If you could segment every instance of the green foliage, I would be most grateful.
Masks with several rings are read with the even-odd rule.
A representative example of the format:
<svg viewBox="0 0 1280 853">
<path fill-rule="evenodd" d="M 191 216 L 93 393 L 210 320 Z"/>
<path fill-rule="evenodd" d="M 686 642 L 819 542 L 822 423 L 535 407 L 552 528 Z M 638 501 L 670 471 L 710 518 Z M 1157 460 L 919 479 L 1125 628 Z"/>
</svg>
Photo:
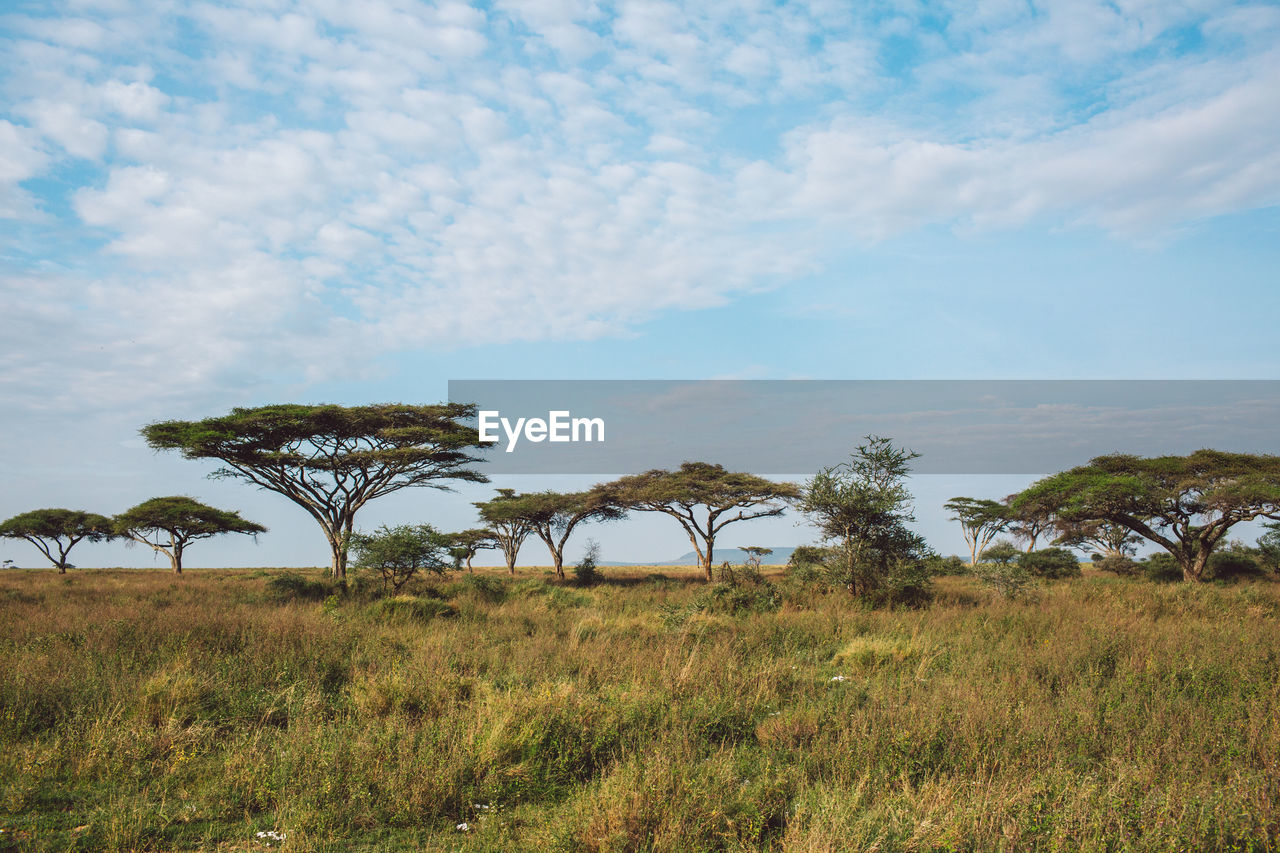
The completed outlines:
<svg viewBox="0 0 1280 853">
<path fill-rule="evenodd" d="M 905 526 L 914 519 L 911 505 L 912 497 L 905 484 L 911 461 L 920 455 L 894 446 L 888 438 L 867 435 L 867 443 L 856 448 L 848 462 L 821 470 L 805 487 L 800 498 L 801 509 L 819 529 L 824 539 L 834 543 L 838 557 L 832 563 L 840 568 L 843 583 L 852 594 L 872 598 L 888 583 L 891 575 L 905 564 L 922 562 L 930 552 L 923 539 Z"/>
<path fill-rule="evenodd" d="M 224 463 L 212 476 L 237 479 L 277 493 L 299 505 L 321 525 L 332 550 L 332 576 L 345 581 L 349 544 L 357 511 L 368 502 L 407 487 L 420 486 L 443 488 L 444 481 L 488 482 L 486 478 L 468 467 L 479 460 L 466 452 L 482 446 L 476 430 L 459 422 L 475 415 L 475 406 L 448 403 L 436 405 L 385 404 L 354 407 L 285 404 L 233 409 L 229 415 L 196 421 L 172 421 L 149 424 L 140 431 L 151 448 L 177 451 L 188 459 L 213 459 Z"/>
<path fill-rule="evenodd" d="M 1012 563 L 1022 557 L 1023 553 L 1011 543 L 1005 540 L 999 540 L 994 544 L 988 547 L 980 553 L 980 561 L 1005 565 Z"/>
<path fill-rule="evenodd" d="M 1177 561 L 1186 580 L 1205 581 L 1209 557 L 1235 524 L 1265 516 L 1274 519 L 1280 512 L 1280 456 L 1219 452 L 1206 448 L 1188 455 L 1146 458 L 1123 454 L 1096 457 L 1087 464 L 1039 481 L 1013 499 L 1014 511 L 1026 506 L 1051 507 L 1064 525 L 1104 522 L 1120 526 L 1164 548 Z"/>
<path fill-rule="evenodd" d="M 707 580 L 711 581 L 715 538 L 726 525 L 741 521 L 781 515 L 789 502 L 798 498 L 801 492 L 795 484 L 773 481 L 747 473 L 727 471 L 723 466 L 701 462 L 685 462 L 675 471 L 656 469 L 623 478 L 598 488 L 612 505 L 632 510 L 661 512 L 676 518 L 689 537 L 699 558 Z"/>
<path fill-rule="evenodd" d="M 381 526 L 371 534 L 355 533 L 350 540 L 356 567 L 377 571 L 381 577 L 384 590 L 390 587 L 396 593 L 409 581 L 423 571 L 442 576 L 451 565 L 449 554 L 451 539 L 428 524 L 415 525 Z"/>
<path fill-rule="evenodd" d="M 1093 565 L 1101 571 L 1110 572 L 1122 577 L 1137 577 L 1144 573 L 1143 564 L 1126 555 L 1119 555 L 1103 556 L 1095 554 L 1098 559 L 1093 561 Z"/>
<path fill-rule="evenodd" d="M 820 546 L 802 545 L 794 549 L 788 561 L 788 566 L 792 568 L 803 566 L 816 566 L 824 564 L 832 555 L 831 550 Z"/>
<path fill-rule="evenodd" d="M 936 577 L 949 576 L 962 576 L 971 574 L 971 570 L 962 557 L 955 555 L 944 557 L 938 554 L 931 554 L 924 562 L 931 575 Z"/>
<path fill-rule="evenodd" d="M 1263 523 L 1264 532 L 1257 541 L 1260 562 L 1262 566 L 1273 573 L 1280 573 L 1280 522 L 1270 521 Z"/>
<path fill-rule="evenodd" d="M 103 541 L 112 538 L 114 533 L 111 521 L 102 515 L 75 510 L 56 508 L 46 508 L 19 514 L 0 523 L 0 537 L 26 540 L 37 547 L 46 558 L 63 573 L 69 567 L 68 556 L 73 546 L 84 539 L 93 542 Z"/>
<path fill-rule="evenodd" d="M 1175 583 L 1184 580 L 1183 571 L 1177 561 L 1171 555 L 1161 552 L 1157 552 L 1150 555 L 1140 562 L 1143 573 L 1148 580 L 1161 583 Z"/>
<path fill-rule="evenodd" d="M 114 517 L 112 524 L 116 535 L 147 546 L 169 558 L 174 573 L 181 573 L 184 551 L 191 542 L 218 535 L 233 533 L 255 536 L 268 530 L 263 526 L 243 518 L 235 511 L 222 510 L 206 505 L 186 496 L 167 496 L 147 500 Z"/>
<path fill-rule="evenodd" d="M 1066 549 L 1058 548 L 1047 548 L 1020 555 L 1019 564 L 1032 576 L 1044 579 L 1059 579 L 1080 577 L 1082 573 L 1076 556 Z"/>
<path fill-rule="evenodd" d="M 592 586 L 600 582 L 602 578 L 597 566 L 600 553 L 599 543 L 594 540 L 588 540 L 587 548 L 582 558 L 573 568 L 575 584 L 579 586 Z"/>
<path fill-rule="evenodd" d="M 984 585 L 996 591 L 1003 598 L 1014 599 L 1022 597 L 1036 587 L 1036 580 L 1023 564 L 1019 561 L 1007 563 L 982 563 L 977 568 L 974 573 Z"/>
<path fill-rule="evenodd" d="M 1214 552 L 1210 558 L 1206 573 L 1212 580 L 1225 581 L 1254 580 L 1263 578 L 1268 574 L 1259 559 L 1260 555 L 1247 548 L 1233 548 Z"/>
<path fill-rule="evenodd" d="M 954 497 L 943 505 L 950 512 L 952 520 L 959 522 L 966 542 L 971 548 L 971 565 L 976 566 L 985 550 L 994 538 L 1014 523 L 1019 516 L 1003 504 L 989 499 L 977 499 L 969 497 Z"/>
</svg>

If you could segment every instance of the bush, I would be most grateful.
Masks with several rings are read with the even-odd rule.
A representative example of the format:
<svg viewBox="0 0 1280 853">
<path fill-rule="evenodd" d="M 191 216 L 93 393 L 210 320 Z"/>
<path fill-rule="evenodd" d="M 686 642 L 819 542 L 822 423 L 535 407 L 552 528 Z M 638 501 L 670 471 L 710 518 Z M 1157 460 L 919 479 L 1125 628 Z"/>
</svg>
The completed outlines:
<svg viewBox="0 0 1280 853">
<path fill-rule="evenodd" d="M 1013 563 L 1022 556 L 1022 552 L 1007 540 L 1001 540 L 982 551 L 979 557 L 980 562 L 1007 565 Z"/>
<path fill-rule="evenodd" d="M 355 567 L 376 570 L 382 578 L 384 592 L 389 586 L 392 592 L 397 592 L 420 571 L 432 572 L 441 576 L 453 563 L 449 551 L 452 541 L 429 525 L 415 525 L 381 526 L 372 534 L 356 533 L 350 538 Z"/>
<path fill-rule="evenodd" d="M 1183 570 L 1171 554 L 1163 552 L 1158 552 L 1149 556 L 1140 563 L 1143 573 L 1149 581 L 1169 583 L 1183 581 Z"/>
<path fill-rule="evenodd" d="M 980 564 L 976 572 L 980 580 L 1003 597 L 1012 599 L 1020 597 L 1035 587 L 1035 579 L 1020 562 L 1009 564 Z"/>
<path fill-rule="evenodd" d="M 1070 551 L 1060 548 L 1048 548 L 1021 555 L 1018 563 L 1032 576 L 1047 579 L 1057 579 L 1082 576 L 1081 570 L 1077 559 Z"/>
<path fill-rule="evenodd" d="M 479 598 L 489 603 L 500 603 L 506 598 L 507 590 L 506 586 L 501 579 L 486 575 L 468 574 L 463 579 L 464 587 L 470 590 Z"/>
<path fill-rule="evenodd" d="M 1118 555 L 1104 556 L 1094 553 L 1094 566 L 1101 571 L 1107 571 L 1123 577 L 1137 577 L 1143 573 L 1143 567 L 1140 563 L 1125 555 Z"/>
<path fill-rule="evenodd" d="M 322 601 L 333 593 L 333 586 L 329 583 L 322 580 L 313 580 L 296 573 L 290 572 L 273 578 L 266 583 L 267 591 L 279 600 L 295 600 Z"/>
<path fill-rule="evenodd" d="M 882 586 L 870 596 L 875 604 L 894 606 L 919 607 L 928 603 L 933 598 L 932 583 L 932 574 L 927 560 L 900 560 L 891 567 L 885 577 Z"/>
<path fill-rule="evenodd" d="M 1256 556 L 1243 549 L 1231 549 L 1210 554 L 1206 576 L 1214 580 L 1231 581 L 1259 579 L 1266 576 L 1266 571 Z"/>
<path fill-rule="evenodd" d="M 600 552 L 599 544 L 594 539 L 589 539 L 583 558 L 573 567 L 573 571 L 576 585 L 581 586 L 591 586 L 600 582 L 602 578 L 597 566 Z"/>
<path fill-rule="evenodd" d="M 925 564 L 932 576 L 956 576 L 969 575 L 971 571 L 963 558 L 955 555 L 944 557 L 935 554 L 925 559 Z"/>
</svg>

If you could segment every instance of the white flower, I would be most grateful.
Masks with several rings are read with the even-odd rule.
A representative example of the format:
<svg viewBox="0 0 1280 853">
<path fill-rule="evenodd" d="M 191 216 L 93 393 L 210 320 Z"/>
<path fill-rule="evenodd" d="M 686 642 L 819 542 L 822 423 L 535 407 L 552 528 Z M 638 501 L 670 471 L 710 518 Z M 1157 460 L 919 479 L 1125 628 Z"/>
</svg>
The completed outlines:
<svg viewBox="0 0 1280 853">
<path fill-rule="evenodd" d="M 844 682 L 848 679 L 843 675 L 836 675 L 829 680 L 832 682 Z"/>
<path fill-rule="evenodd" d="M 463 832 L 466 832 L 470 830 L 470 826 L 467 822 L 463 822 L 456 825 L 456 829 Z"/>
</svg>

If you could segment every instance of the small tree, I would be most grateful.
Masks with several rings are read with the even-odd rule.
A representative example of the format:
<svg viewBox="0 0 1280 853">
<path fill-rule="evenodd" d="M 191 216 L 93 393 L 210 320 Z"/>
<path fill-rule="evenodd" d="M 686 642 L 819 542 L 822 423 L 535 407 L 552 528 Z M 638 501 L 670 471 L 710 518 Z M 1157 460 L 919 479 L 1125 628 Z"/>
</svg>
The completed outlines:
<svg viewBox="0 0 1280 853">
<path fill-rule="evenodd" d="M 574 567 L 575 583 L 579 586 L 591 586 L 600 582 L 601 575 L 598 569 L 598 563 L 600 552 L 600 545 L 593 539 L 588 539 L 586 550 L 582 558 Z"/>
<path fill-rule="evenodd" d="M 74 545 L 83 540 L 99 542 L 113 537 L 111 520 L 102 515 L 80 511 L 50 508 L 35 510 L 12 517 L 0 524 L 0 537 L 26 540 L 37 547 L 62 574 L 69 568 L 68 555 Z"/>
<path fill-rule="evenodd" d="M 505 498 L 501 510 L 502 514 L 509 522 L 522 515 L 535 535 L 548 547 L 557 578 L 564 579 L 563 556 L 565 547 L 575 528 L 585 522 L 621 519 L 626 511 L 617 506 L 605 488 L 598 487 L 589 491 L 573 493 L 559 493 L 552 491 L 523 494 L 513 494 Z"/>
<path fill-rule="evenodd" d="M 417 525 L 381 526 L 371 534 L 356 533 L 352 536 L 351 545 L 356 567 L 378 571 L 382 578 L 384 592 L 389 585 L 394 593 L 410 580 L 420 572 L 430 572 L 441 576 L 450 565 L 449 556 L 450 538 L 428 524 Z"/>
<path fill-rule="evenodd" d="M 187 459 L 213 459 L 223 464 L 209 476 L 242 480 L 286 497 L 305 510 L 321 526 L 331 551 L 331 575 L 345 583 L 349 544 L 357 511 L 370 501 L 408 487 L 426 487 L 447 490 L 446 480 L 487 482 L 487 478 L 468 467 L 479 460 L 466 452 L 482 446 L 477 430 L 460 422 L 475 415 L 475 406 L 449 403 L 436 405 L 385 404 L 355 407 L 286 404 L 234 409 L 229 415 L 191 422 L 177 421 L 154 423 L 140 430 L 151 448 L 178 451 Z"/>
<path fill-rule="evenodd" d="M 707 581 L 713 581 L 712 566 L 715 540 L 722 529 L 729 524 L 747 520 L 781 515 L 789 502 L 799 497 L 800 492 L 796 484 L 773 481 L 747 473 L 729 472 L 720 465 L 701 462 L 684 462 L 677 471 L 656 469 L 623 478 L 603 487 L 613 505 L 634 510 L 660 512 L 674 517 L 688 535 Z"/>
<path fill-rule="evenodd" d="M 747 554 L 747 563 L 758 571 L 761 566 L 763 557 L 772 554 L 773 550 L 770 548 L 759 546 L 747 546 L 742 549 Z"/>
<path fill-rule="evenodd" d="M 852 594 L 868 596 L 884 585 L 890 574 L 900 564 L 920 564 L 929 551 L 922 537 L 907 529 L 906 524 L 913 521 L 912 497 L 905 484 L 911 461 L 920 455 L 911 451 L 894 447 L 888 438 L 867 435 L 867 444 L 858 447 L 847 462 L 821 470 L 805 487 L 800 500 L 801 509 L 818 527 L 824 540 L 836 543 L 844 583 Z"/>
<path fill-rule="evenodd" d="M 500 488 L 496 497 L 486 502 L 478 502 L 473 504 L 477 509 L 481 518 L 487 525 L 486 530 L 492 539 L 503 553 L 509 573 L 514 574 L 517 557 L 522 544 L 534 531 L 534 525 L 523 502 L 511 488 Z"/>
<path fill-rule="evenodd" d="M 1016 540 L 1025 543 L 1025 552 L 1029 553 L 1034 551 L 1041 537 L 1051 535 L 1056 529 L 1057 521 L 1052 511 L 1045 511 L 1039 507 L 1024 505 L 1018 513 L 1009 508 L 1016 495 L 1008 495 L 1003 502 L 1006 516 L 1009 520 L 1008 531 Z"/>
<path fill-rule="evenodd" d="M 267 530 L 264 526 L 244 519 L 236 512 L 216 509 L 184 496 L 171 496 L 150 499 L 116 516 L 113 520 L 114 530 L 117 535 L 145 545 L 168 557 L 173 573 L 182 573 L 182 559 L 186 547 L 193 541 L 227 533 L 237 533 L 255 536 Z"/>
<path fill-rule="evenodd" d="M 460 567 L 464 562 L 468 572 L 473 571 L 472 561 L 479 551 L 499 548 L 499 543 L 495 540 L 491 531 L 483 529 L 475 528 L 448 535 L 450 546 L 450 553 L 455 561 L 455 567 Z"/>
<path fill-rule="evenodd" d="M 951 518 L 960 523 L 965 540 L 971 551 L 971 565 L 976 566 L 979 557 L 995 537 L 1008 528 L 1013 521 L 1007 508 L 999 502 L 987 499 L 976 499 L 968 497 L 955 497 L 943 506 L 952 513 Z"/>
<path fill-rule="evenodd" d="M 1099 553 L 1104 557 L 1130 557 L 1134 555 L 1142 538 L 1122 525 L 1106 521 L 1062 522 L 1060 536 L 1053 541 L 1055 545 Z"/>
<path fill-rule="evenodd" d="M 1257 546 L 1259 550 L 1259 560 L 1263 566 L 1273 572 L 1280 572 L 1280 522 L 1267 522 L 1263 524 L 1264 532 L 1257 540 Z"/>
</svg>

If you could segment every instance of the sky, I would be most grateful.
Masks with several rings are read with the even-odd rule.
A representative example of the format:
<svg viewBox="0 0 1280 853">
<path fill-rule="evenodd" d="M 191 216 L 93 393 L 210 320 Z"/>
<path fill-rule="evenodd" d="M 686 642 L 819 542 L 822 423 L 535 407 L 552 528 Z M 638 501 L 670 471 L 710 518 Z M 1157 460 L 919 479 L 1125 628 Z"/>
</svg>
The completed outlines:
<svg viewBox="0 0 1280 853">
<path fill-rule="evenodd" d="M 189 494 L 271 527 L 257 544 L 233 536 L 192 547 L 190 565 L 318 565 L 327 561 L 319 529 L 286 499 L 204 476 L 213 467 L 152 453 L 137 435 L 142 424 L 276 402 L 440 402 L 450 379 L 850 379 L 1277 379 L 1274 325 L 1280 293 L 1280 5 L 1164 0 L 902 3 L 535 0 L 479 3 L 118 0 L 8 1 L 0 14 L 0 406 L 0 518 L 45 505 L 115 513 L 154 495 Z M 360 526 L 426 520 L 448 529 L 474 524 L 470 503 L 491 493 L 471 486 L 455 494 L 405 491 L 366 508 Z M 668 559 L 689 550 L 673 520 L 639 518 L 596 531 L 608 560 Z M 998 498 L 1027 484 L 1009 479 L 917 482 L 920 527 L 944 554 L 964 549 L 939 507 L 951 489 Z M 812 538 L 791 516 L 728 537 L 728 544 L 796 544 Z M 139 548 L 82 545 L 72 559 L 83 565 L 159 565 Z M 33 547 L 0 543 L 0 557 L 37 566 Z M 523 490 L 575 485 L 567 481 L 494 480 Z"/>
</svg>

